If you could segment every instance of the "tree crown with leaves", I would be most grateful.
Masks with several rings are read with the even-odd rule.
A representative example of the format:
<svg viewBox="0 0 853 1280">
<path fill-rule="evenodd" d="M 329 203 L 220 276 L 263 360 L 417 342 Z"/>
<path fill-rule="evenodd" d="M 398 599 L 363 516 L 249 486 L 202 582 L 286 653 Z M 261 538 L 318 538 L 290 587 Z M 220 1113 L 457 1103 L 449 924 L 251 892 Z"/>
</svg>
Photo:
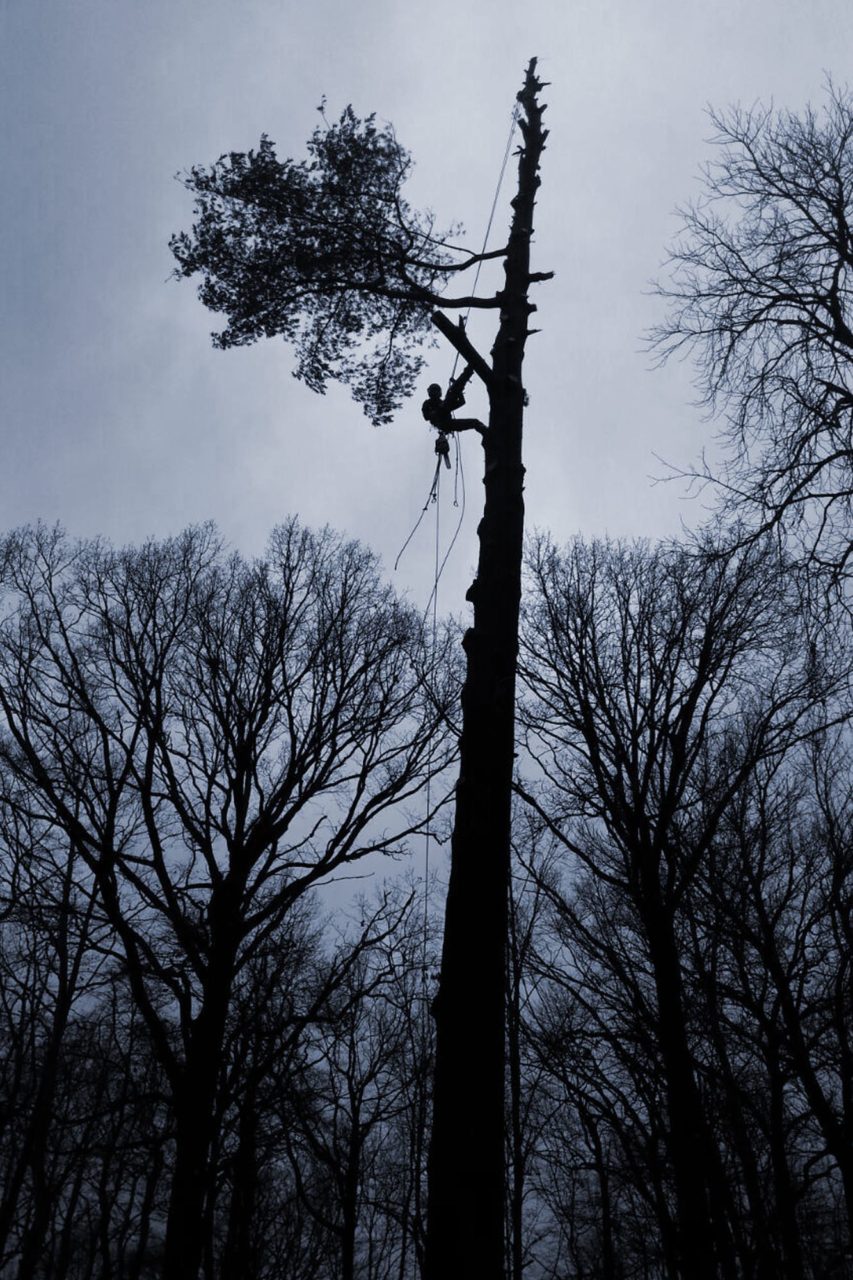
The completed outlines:
<svg viewBox="0 0 853 1280">
<path fill-rule="evenodd" d="M 209 309 L 227 316 L 227 326 L 212 338 L 221 349 L 250 343 L 261 337 L 282 336 L 297 352 L 295 376 L 322 394 L 331 378 L 347 385 L 374 424 L 389 422 L 400 402 L 411 393 L 424 361 L 420 351 L 430 331 L 430 317 L 435 305 L 467 305 L 474 300 L 440 297 L 449 276 L 488 255 L 472 255 L 448 242 L 449 233 L 436 234 L 433 214 L 413 210 L 401 193 L 413 162 L 389 125 L 378 125 L 374 115 L 361 119 L 348 106 L 336 122 L 318 127 L 307 142 L 307 160 L 278 160 L 273 142 L 263 135 L 257 150 L 225 154 L 210 167 L 195 166 L 182 179 L 196 197 L 193 231 L 174 235 L 170 243 L 182 278 L 200 274 L 199 297 Z"/>
</svg>

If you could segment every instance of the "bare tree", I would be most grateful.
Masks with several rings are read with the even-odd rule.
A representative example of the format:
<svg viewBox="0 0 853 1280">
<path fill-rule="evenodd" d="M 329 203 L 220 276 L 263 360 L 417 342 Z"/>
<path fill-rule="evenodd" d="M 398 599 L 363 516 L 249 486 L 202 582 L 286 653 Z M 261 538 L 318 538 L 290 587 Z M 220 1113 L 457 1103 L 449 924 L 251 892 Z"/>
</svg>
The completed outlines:
<svg viewBox="0 0 853 1280">
<path fill-rule="evenodd" d="M 668 317 L 651 337 L 662 358 L 685 350 L 695 357 L 700 391 L 711 409 L 725 411 L 728 457 L 719 471 L 702 473 L 721 487 L 727 509 L 754 530 L 783 529 L 796 535 L 810 564 L 845 575 L 851 553 L 850 524 L 853 496 L 853 335 L 851 311 L 851 268 L 853 264 L 853 99 L 830 83 L 822 111 L 809 106 L 799 114 L 760 107 L 711 114 L 717 157 L 704 168 L 704 195 L 682 211 L 682 232 L 671 250 L 670 273 L 658 288 L 671 305 Z"/>
<path fill-rule="evenodd" d="M 804 642 L 801 623 L 790 603 L 784 564 L 766 544 L 725 556 L 715 548 L 588 546 L 578 543 L 564 555 L 540 543 L 531 561 L 535 590 L 524 639 L 523 677 L 532 697 L 524 712 L 531 734 L 529 749 L 546 778 L 539 791 L 526 794 L 550 832 L 590 875 L 591 888 L 582 911 L 553 898 L 592 953 L 631 990 L 628 1000 L 657 1055 L 665 1103 L 666 1141 L 676 1205 L 674 1259 L 678 1274 L 693 1277 L 736 1274 L 730 1197 L 720 1153 L 708 1122 L 692 1041 L 691 980 L 684 959 L 692 888 L 713 847 L 725 814 L 762 761 L 781 758 L 810 728 L 809 715 L 834 680 L 820 677 L 817 657 Z"/>
<path fill-rule="evenodd" d="M 839 1236 L 853 1241 L 853 1119 L 850 980 L 853 871 L 849 833 L 850 804 L 850 752 L 846 728 L 818 738 L 794 756 L 785 770 L 759 770 L 722 826 L 718 864 L 708 892 L 715 905 L 714 932 L 727 956 L 725 989 L 731 1053 L 738 1059 L 737 1030 L 745 1018 L 760 1055 L 765 1079 L 759 1108 L 771 1157 L 772 1183 L 769 1232 L 782 1243 L 786 1275 L 801 1276 L 805 1218 L 820 1219 L 820 1199 L 809 1171 L 817 1172 L 826 1192 L 837 1186 L 841 1232 L 823 1229 L 823 1241 L 813 1236 L 812 1247 L 825 1252 Z"/>
<path fill-rule="evenodd" d="M 21 807 L 46 831 L 63 832 L 94 880 L 101 911 L 114 932 L 128 983 L 168 1081 L 175 1124 L 174 1158 L 163 1275 L 176 1280 L 198 1275 L 204 1237 L 203 1219 L 229 1010 L 236 977 L 304 894 L 339 869 L 371 853 L 401 854 L 419 822 L 405 812 L 430 771 L 446 766 L 454 750 L 445 726 L 445 688 L 426 679 L 433 665 L 420 620 L 381 583 L 373 556 L 329 532 L 313 535 L 292 522 L 275 531 L 266 560 L 251 564 L 224 555 L 210 529 L 193 530 L 165 543 L 116 552 L 100 543 L 73 545 L 58 533 L 41 529 L 10 535 L 3 548 L 3 617 L 0 626 L 0 758 L 11 782 L 2 798 L 11 811 Z M 452 682 L 450 661 L 439 655 L 435 669 L 445 685 Z"/>
<path fill-rule="evenodd" d="M 4 1080 L 2 1133 L 4 1165 L 0 1195 L 0 1260 L 17 1255 L 17 1274 L 23 1280 L 35 1276 L 62 1184 L 49 1171 L 53 1124 L 57 1111 L 63 1111 L 68 1099 L 61 1096 L 66 1036 L 77 1007 L 98 997 L 103 949 L 112 935 L 96 911 L 94 887 L 73 841 L 34 820 L 20 792 L 14 809 L 0 809 L 0 900 L 3 906 L 2 987 Z"/>
<path fill-rule="evenodd" d="M 415 1184 L 425 1176 L 425 1109 L 420 1095 L 426 1081 L 423 1036 L 430 1037 L 428 978 L 423 974 L 424 944 L 421 912 L 415 913 L 412 897 L 382 943 L 362 952 L 332 993 L 305 1039 L 295 1101 L 291 1090 L 290 1115 L 281 1132 L 303 1200 L 328 1234 L 335 1271 L 344 1280 L 390 1280 L 419 1274 L 423 1259 L 423 1239 L 411 1236 L 424 1227 L 413 1215 L 419 1196 Z"/>
</svg>

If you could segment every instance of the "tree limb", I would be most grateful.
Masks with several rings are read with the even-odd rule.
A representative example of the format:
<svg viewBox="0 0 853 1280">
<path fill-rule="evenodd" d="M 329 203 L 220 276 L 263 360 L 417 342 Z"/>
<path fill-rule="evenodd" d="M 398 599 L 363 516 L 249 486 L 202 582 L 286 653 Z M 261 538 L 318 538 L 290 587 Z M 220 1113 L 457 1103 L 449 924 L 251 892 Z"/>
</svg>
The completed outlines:
<svg viewBox="0 0 853 1280">
<path fill-rule="evenodd" d="M 467 338 L 464 327 L 461 322 L 457 325 L 453 324 L 448 317 L 441 312 L 435 312 L 432 316 L 432 322 L 436 327 L 462 357 L 474 370 L 490 390 L 494 381 L 493 372 L 485 360 Z"/>
</svg>

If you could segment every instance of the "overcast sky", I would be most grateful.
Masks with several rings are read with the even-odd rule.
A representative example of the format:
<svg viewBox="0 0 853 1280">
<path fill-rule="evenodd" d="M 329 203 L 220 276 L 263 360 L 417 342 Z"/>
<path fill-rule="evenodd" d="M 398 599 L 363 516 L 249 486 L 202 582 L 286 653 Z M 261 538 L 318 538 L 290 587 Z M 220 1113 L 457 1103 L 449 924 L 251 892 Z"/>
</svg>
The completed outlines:
<svg viewBox="0 0 853 1280">
<path fill-rule="evenodd" d="M 332 523 L 377 548 L 390 568 L 426 497 L 433 466 L 432 440 L 414 399 L 390 427 L 375 430 L 341 389 L 319 399 L 291 377 L 292 355 L 280 340 L 224 353 L 209 346 L 216 320 L 198 303 L 193 283 L 170 281 L 169 234 L 190 224 L 192 200 L 173 175 L 271 135 L 281 155 L 301 156 L 323 94 L 331 115 L 347 104 L 390 121 L 416 161 L 410 201 L 433 208 L 440 226 L 460 219 L 476 248 L 483 234 L 517 90 L 529 55 L 539 55 L 551 134 L 543 163 L 533 267 L 556 272 L 553 282 L 535 287 L 542 333 L 530 341 L 526 366 L 530 403 L 525 432 L 528 526 L 550 528 L 561 541 L 573 533 L 664 536 L 698 515 L 676 485 L 651 485 L 658 455 L 687 464 L 714 430 L 692 405 L 689 369 L 652 370 L 641 337 L 661 312 L 648 290 L 675 226 L 674 207 L 697 192 L 698 166 L 708 156 L 706 106 L 767 99 L 794 109 L 821 97 L 824 73 L 849 81 L 853 3 L 841 0 L 385 0 L 0 0 L 0 257 L 2 261 L 0 527 L 58 519 L 75 535 L 105 534 L 118 543 L 175 532 L 189 523 L 214 518 L 233 547 L 259 554 L 273 525 L 294 511 L 310 524 Z M 442 585 L 441 609 L 459 610 L 476 556 L 475 528 L 482 499 L 480 447 L 464 439 L 468 502 L 465 525 Z M 395 577 L 418 603 L 428 596 L 434 528 L 425 520 Z M 510 169 L 495 222 L 495 246 L 506 233 L 514 174 Z M 423 382 L 447 380 L 453 355 L 438 348 Z M 456 518 L 446 487 L 440 534 L 445 544 Z M 492 321 L 486 316 L 471 333 L 488 351 Z M 468 407 L 486 412 L 475 390 Z"/>
</svg>

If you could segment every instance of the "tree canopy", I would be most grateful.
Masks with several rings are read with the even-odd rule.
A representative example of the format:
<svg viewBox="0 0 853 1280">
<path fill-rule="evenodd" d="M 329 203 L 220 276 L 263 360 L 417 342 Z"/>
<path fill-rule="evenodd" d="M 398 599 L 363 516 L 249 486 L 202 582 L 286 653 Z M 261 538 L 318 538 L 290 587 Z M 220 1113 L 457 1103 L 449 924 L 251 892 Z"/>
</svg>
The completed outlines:
<svg viewBox="0 0 853 1280">
<path fill-rule="evenodd" d="M 378 125 L 374 114 L 362 119 L 348 106 L 336 122 L 316 128 L 307 144 L 307 160 L 278 159 L 274 143 L 264 134 L 256 150 L 225 154 L 209 167 L 194 166 L 182 179 L 196 199 L 193 229 L 171 237 L 179 277 L 202 276 L 198 294 L 206 307 L 227 317 L 227 326 L 212 337 L 220 349 L 251 343 L 261 337 L 283 337 L 297 352 L 295 376 L 322 394 L 331 378 L 347 385 L 373 423 L 385 423 L 412 389 L 423 362 L 421 350 L 430 332 L 430 315 L 435 305 L 467 305 L 475 300 L 440 298 L 449 275 L 481 259 L 448 243 L 449 233 L 436 233 L 433 214 L 412 209 L 402 193 L 413 162 L 389 125 Z"/>
</svg>

